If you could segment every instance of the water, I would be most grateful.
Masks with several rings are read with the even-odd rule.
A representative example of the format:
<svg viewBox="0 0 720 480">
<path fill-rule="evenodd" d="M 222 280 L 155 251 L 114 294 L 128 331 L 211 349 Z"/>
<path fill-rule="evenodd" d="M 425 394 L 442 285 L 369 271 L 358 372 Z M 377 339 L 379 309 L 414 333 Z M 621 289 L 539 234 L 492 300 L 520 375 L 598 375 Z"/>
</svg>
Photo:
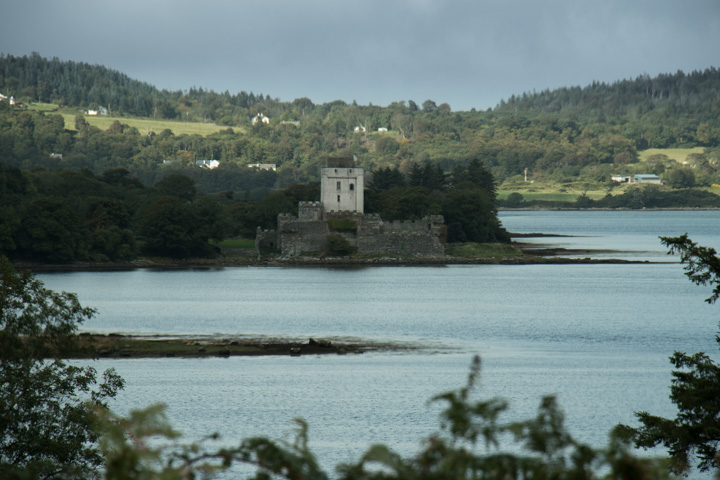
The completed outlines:
<svg viewBox="0 0 720 480">
<path fill-rule="evenodd" d="M 566 413 L 568 429 L 581 441 L 605 446 L 610 428 L 619 422 L 634 423 L 633 411 L 643 410 L 666 416 L 675 415 L 668 398 L 671 366 L 667 360 L 674 350 L 708 353 L 718 359 L 714 335 L 718 326 L 718 307 L 704 303 L 711 290 L 690 284 L 676 260 L 665 256 L 656 235 L 689 233 L 694 240 L 720 240 L 720 212 L 509 212 L 501 217 L 512 232 L 577 233 L 593 238 L 602 249 L 624 244 L 625 259 L 653 257 L 666 263 L 622 265 L 564 265 L 334 268 L 231 268 L 211 270 L 52 273 L 39 275 L 49 288 L 77 292 L 83 305 L 96 307 L 99 313 L 82 327 L 87 331 L 133 333 L 247 335 L 394 340 L 428 347 L 416 353 L 374 353 L 361 355 L 206 359 L 128 359 L 95 361 L 96 368 L 115 367 L 129 384 L 112 407 L 121 412 L 161 401 L 167 403 L 171 422 L 190 438 L 217 431 L 229 445 L 251 435 L 286 436 L 296 416 L 309 422 L 311 445 L 329 471 L 338 462 L 356 459 L 371 443 L 384 442 L 406 455 L 418 451 L 420 439 L 437 430 L 437 406 L 426 403 L 433 395 L 464 384 L 473 354 L 483 356 L 482 397 L 502 396 L 510 400 L 512 408 L 507 420 L 531 417 L 543 394 L 556 394 Z"/>
<path fill-rule="evenodd" d="M 678 236 L 687 232 L 691 239 L 700 244 L 720 249 L 720 235 L 718 231 L 720 220 L 720 212 L 716 211 L 509 211 L 501 212 L 500 217 L 507 230 L 514 233 L 538 233 L 557 235 L 568 235 L 568 237 L 542 237 L 517 239 L 520 241 L 541 247 L 548 247 L 572 249 L 611 250 L 588 254 L 568 255 L 572 257 L 615 258 L 654 261 L 668 261 L 667 250 L 659 241 L 660 236 Z"/>
</svg>

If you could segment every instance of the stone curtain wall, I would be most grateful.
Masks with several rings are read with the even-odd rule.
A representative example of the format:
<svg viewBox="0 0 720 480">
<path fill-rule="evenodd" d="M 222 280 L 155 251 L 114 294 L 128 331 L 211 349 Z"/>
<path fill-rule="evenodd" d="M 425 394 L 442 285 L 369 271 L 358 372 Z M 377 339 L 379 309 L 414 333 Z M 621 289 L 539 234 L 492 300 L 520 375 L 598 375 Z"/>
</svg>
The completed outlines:
<svg viewBox="0 0 720 480">
<path fill-rule="evenodd" d="M 430 256 L 444 256 L 444 246 L 441 241 L 443 222 L 443 216 L 427 216 L 418 221 L 404 221 L 384 222 L 377 216 L 363 223 L 362 227 L 358 231 L 356 243 L 358 254 L 367 255 L 385 254 L 389 255 Z"/>
<path fill-rule="evenodd" d="M 287 214 L 278 215 L 278 231 L 258 231 L 257 243 L 259 252 L 268 251 L 271 244 L 285 257 L 295 257 L 303 254 L 318 255 L 322 253 L 327 236 L 331 232 L 327 220 L 345 218 L 354 220 L 357 224 L 357 233 L 338 232 L 354 247 L 359 255 L 388 255 L 430 257 L 444 256 L 444 232 L 443 217 L 439 215 L 426 217 L 418 221 L 405 221 L 383 222 L 379 216 L 374 214 L 364 215 L 354 212 L 325 212 L 323 206 L 318 202 L 300 202 L 298 217 Z"/>
</svg>

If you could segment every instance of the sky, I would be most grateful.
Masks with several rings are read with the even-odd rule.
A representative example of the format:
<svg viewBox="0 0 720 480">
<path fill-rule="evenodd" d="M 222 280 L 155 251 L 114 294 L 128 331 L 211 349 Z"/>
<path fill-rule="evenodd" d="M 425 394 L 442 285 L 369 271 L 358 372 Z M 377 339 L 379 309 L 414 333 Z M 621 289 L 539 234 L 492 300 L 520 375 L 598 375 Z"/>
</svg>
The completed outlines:
<svg viewBox="0 0 720 480">
<path fill-rule="evenodd" d="M 393 102 L 413 100 L 420 106 L 425 100 L 449 104 L 453 111 L 493 108 L 504 99 L 527 92 L 636 78 L 640 76 L 720 67 L 720 0 L 222 0 L 1 0 L 0 54 L 21 56 L 36 52 L 45 57 L 103 65 L 162 89 L 185 90 L 194 87 L 234 94 L 241 91 L 266 94 L 285 102 L 305 96 L 317 104 L 338 100 L 385 106 Z"/>
</svg>

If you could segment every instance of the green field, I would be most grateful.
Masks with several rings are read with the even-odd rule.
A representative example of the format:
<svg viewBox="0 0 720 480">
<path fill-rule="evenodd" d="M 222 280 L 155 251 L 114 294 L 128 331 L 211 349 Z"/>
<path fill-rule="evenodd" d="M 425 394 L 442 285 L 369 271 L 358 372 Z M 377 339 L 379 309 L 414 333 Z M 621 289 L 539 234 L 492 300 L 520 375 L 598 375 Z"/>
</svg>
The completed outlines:
<svg viewBox="0 0 720 480">
<path fill-rule="evenodd" d="M 208 123 L 188 122 L 132 117 L 118 117 L 110 115 L 97 116 L 83 115 L 86 121 L 91 125 L 105 131 L 115 120 L 123 124 L 137 128 L 140 133 L 146 135 L 152 132 L 158 134 L 168 128 L 176 135 L 196 135 L 207 136 L 231 128 L 227 126 L 221 126 Z M 46 103 L 31 103 L 28 109 L 44 112 L 59 112 L 63 117 L 66 130 L 75 130 L 75 119 L 78 114 L 69 109 L 60 109 L 58 105 Z M 235 132 L 244 132 L 244 128 L 232 127 Z"/>
<path fill-rule="evenodd" d="M 99 128 L 104 131 L 116 120 L 123 124 L 137 128 L 140 133 L 145 135 L 151 132 L 158 134 L 164 130 L 169 129 L 176 135 L 183 135 L 181 134 L 207 136 L 218 132 L 222 130 L 226 130 L 230 127 L 206 123 L 185 122 L 166 120 L 158 120 L 130 117 L 98 116 L 94 116 L 84 115 L 85 120 L 91 125 Z M 65 123 L 65 128 L 69 130 L 75 130 L 75 114 L 67 113 L 62 113 Z M 237 132 L 243 131 L 236 127 L 232 129 Z"/>
<path fill-rule="evenodd" d="M 705 147 L 696 147 L 694 148 L 685 148 L 663 149 L 649 149 L 638 152 L 638 155 L 641 162 L 645 162 L 649 156 L 659 154 L 665 155 L 670 159 L 675 161 L 681 164 L 685 161 L 687 156 L 694 153 L 701 154 L 705 152 Z"/>
<path fill-rule="evenodd" d="M 534 191 L 534 192 L 518 190 L 498 190 L 497 198 L 505 200 L 508 197 L 510 193 L 516 192 L 521 194 L 526 202 L 537 200 L 542 201 L 551 201 L 574 202 L 583 192 L 579 191 L 567 192 L 551 191 L 553 190 L 543 191 Z M 605 197 L 607 191 L 603 190 L 590 190 L 585 192 L 586 196 L 594 200 Z"/>
<path fill-rule="evenodd" d="M 43 103 L 34 103 L 27 107 L 31 110 L 39 111 L 44 112 L 48 112 L 57 111 L 59 107 L 55 104 Z"/>
</svg>

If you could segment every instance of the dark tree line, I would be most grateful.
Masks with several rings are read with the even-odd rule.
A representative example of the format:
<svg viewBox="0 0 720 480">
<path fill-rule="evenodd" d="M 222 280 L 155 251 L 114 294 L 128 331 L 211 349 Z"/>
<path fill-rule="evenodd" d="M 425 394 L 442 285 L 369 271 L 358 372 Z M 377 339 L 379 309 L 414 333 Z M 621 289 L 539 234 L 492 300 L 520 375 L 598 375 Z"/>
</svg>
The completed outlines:
<svg viewBox="0 0 720 480">
<path fill-rule="evenodd" d="M 370 184 L 365 196 L 366 212 L 379 214 L 385 220 L 419 219 L 427 215 L 443 215 L 448 229 L 448 242 L 509 242 L 509 234 L 500 226 L 495 205 L 496 197 L 496 189 L 492 173 L 477 159 L 472 159 L 466 163 L 457 165 L 450 173 L 446 173 L 436 163 L 414 164 L 406 176 L 396 168 L 387 167 L 376 170 L 372 173 Z"/>
<path fill-rule="evenodd" d="M 276 229 L 278 213 L 297 213 L 298 201 L 319 201 L 320 191 L 317 183 L 295 185 L 268 193 L 257 200 L 249 198 L 236 199 L 225 193 L 210 195 L 199 193 L 195 180 L 178 172 L 170 173 L 149 188 L 123 168 L 110 169 L 97 176 L 87 169 L 81 171 L 36 169 L 31 172 L 0 162 L 0 253 L 17 260 L 53 263 L 65 263 L 80 260 L 103 261 L 129 261 L 141 254 L 181 258 L 214 256 L 218 250 L 215 243 L 231 236 L 254 238 L 257 227 Z M 394 169 L 378 169 L 366 195 L 366 212 L 379 214 L 386 220 L 415 219 L 434 214 L 444 214 L 448 228 L 448 240 L 452 242 L 509 241 L 496 216 L 494 183 L 490 172 L 477 160 L 473 160 L 447 173 L 430 163 L 414 167 L 407 176 Z"/>
<path fill-rule="evenodd" d="M 96 176 L 89 171 L 49 170 L 22 171 L 15 167 L 0 163 L 0 253 L 16 260 L 51 263 L 66 263 L 80 260 L 103 261 L 127 261 L 136 258 L 140 253 L 181 258 L 211 256 L 214 252 L 209 240 L 221 240 L 234 232 L 235 228 L 222 199 L 196 193 L 194 183 L 190 178 L 177 174 L 168 176 L 152 187 L 147 188 L 135 178 L 129 177 L 127 170 L 117 169 L 107 171 L 101 176 Z"/>
</svg>

